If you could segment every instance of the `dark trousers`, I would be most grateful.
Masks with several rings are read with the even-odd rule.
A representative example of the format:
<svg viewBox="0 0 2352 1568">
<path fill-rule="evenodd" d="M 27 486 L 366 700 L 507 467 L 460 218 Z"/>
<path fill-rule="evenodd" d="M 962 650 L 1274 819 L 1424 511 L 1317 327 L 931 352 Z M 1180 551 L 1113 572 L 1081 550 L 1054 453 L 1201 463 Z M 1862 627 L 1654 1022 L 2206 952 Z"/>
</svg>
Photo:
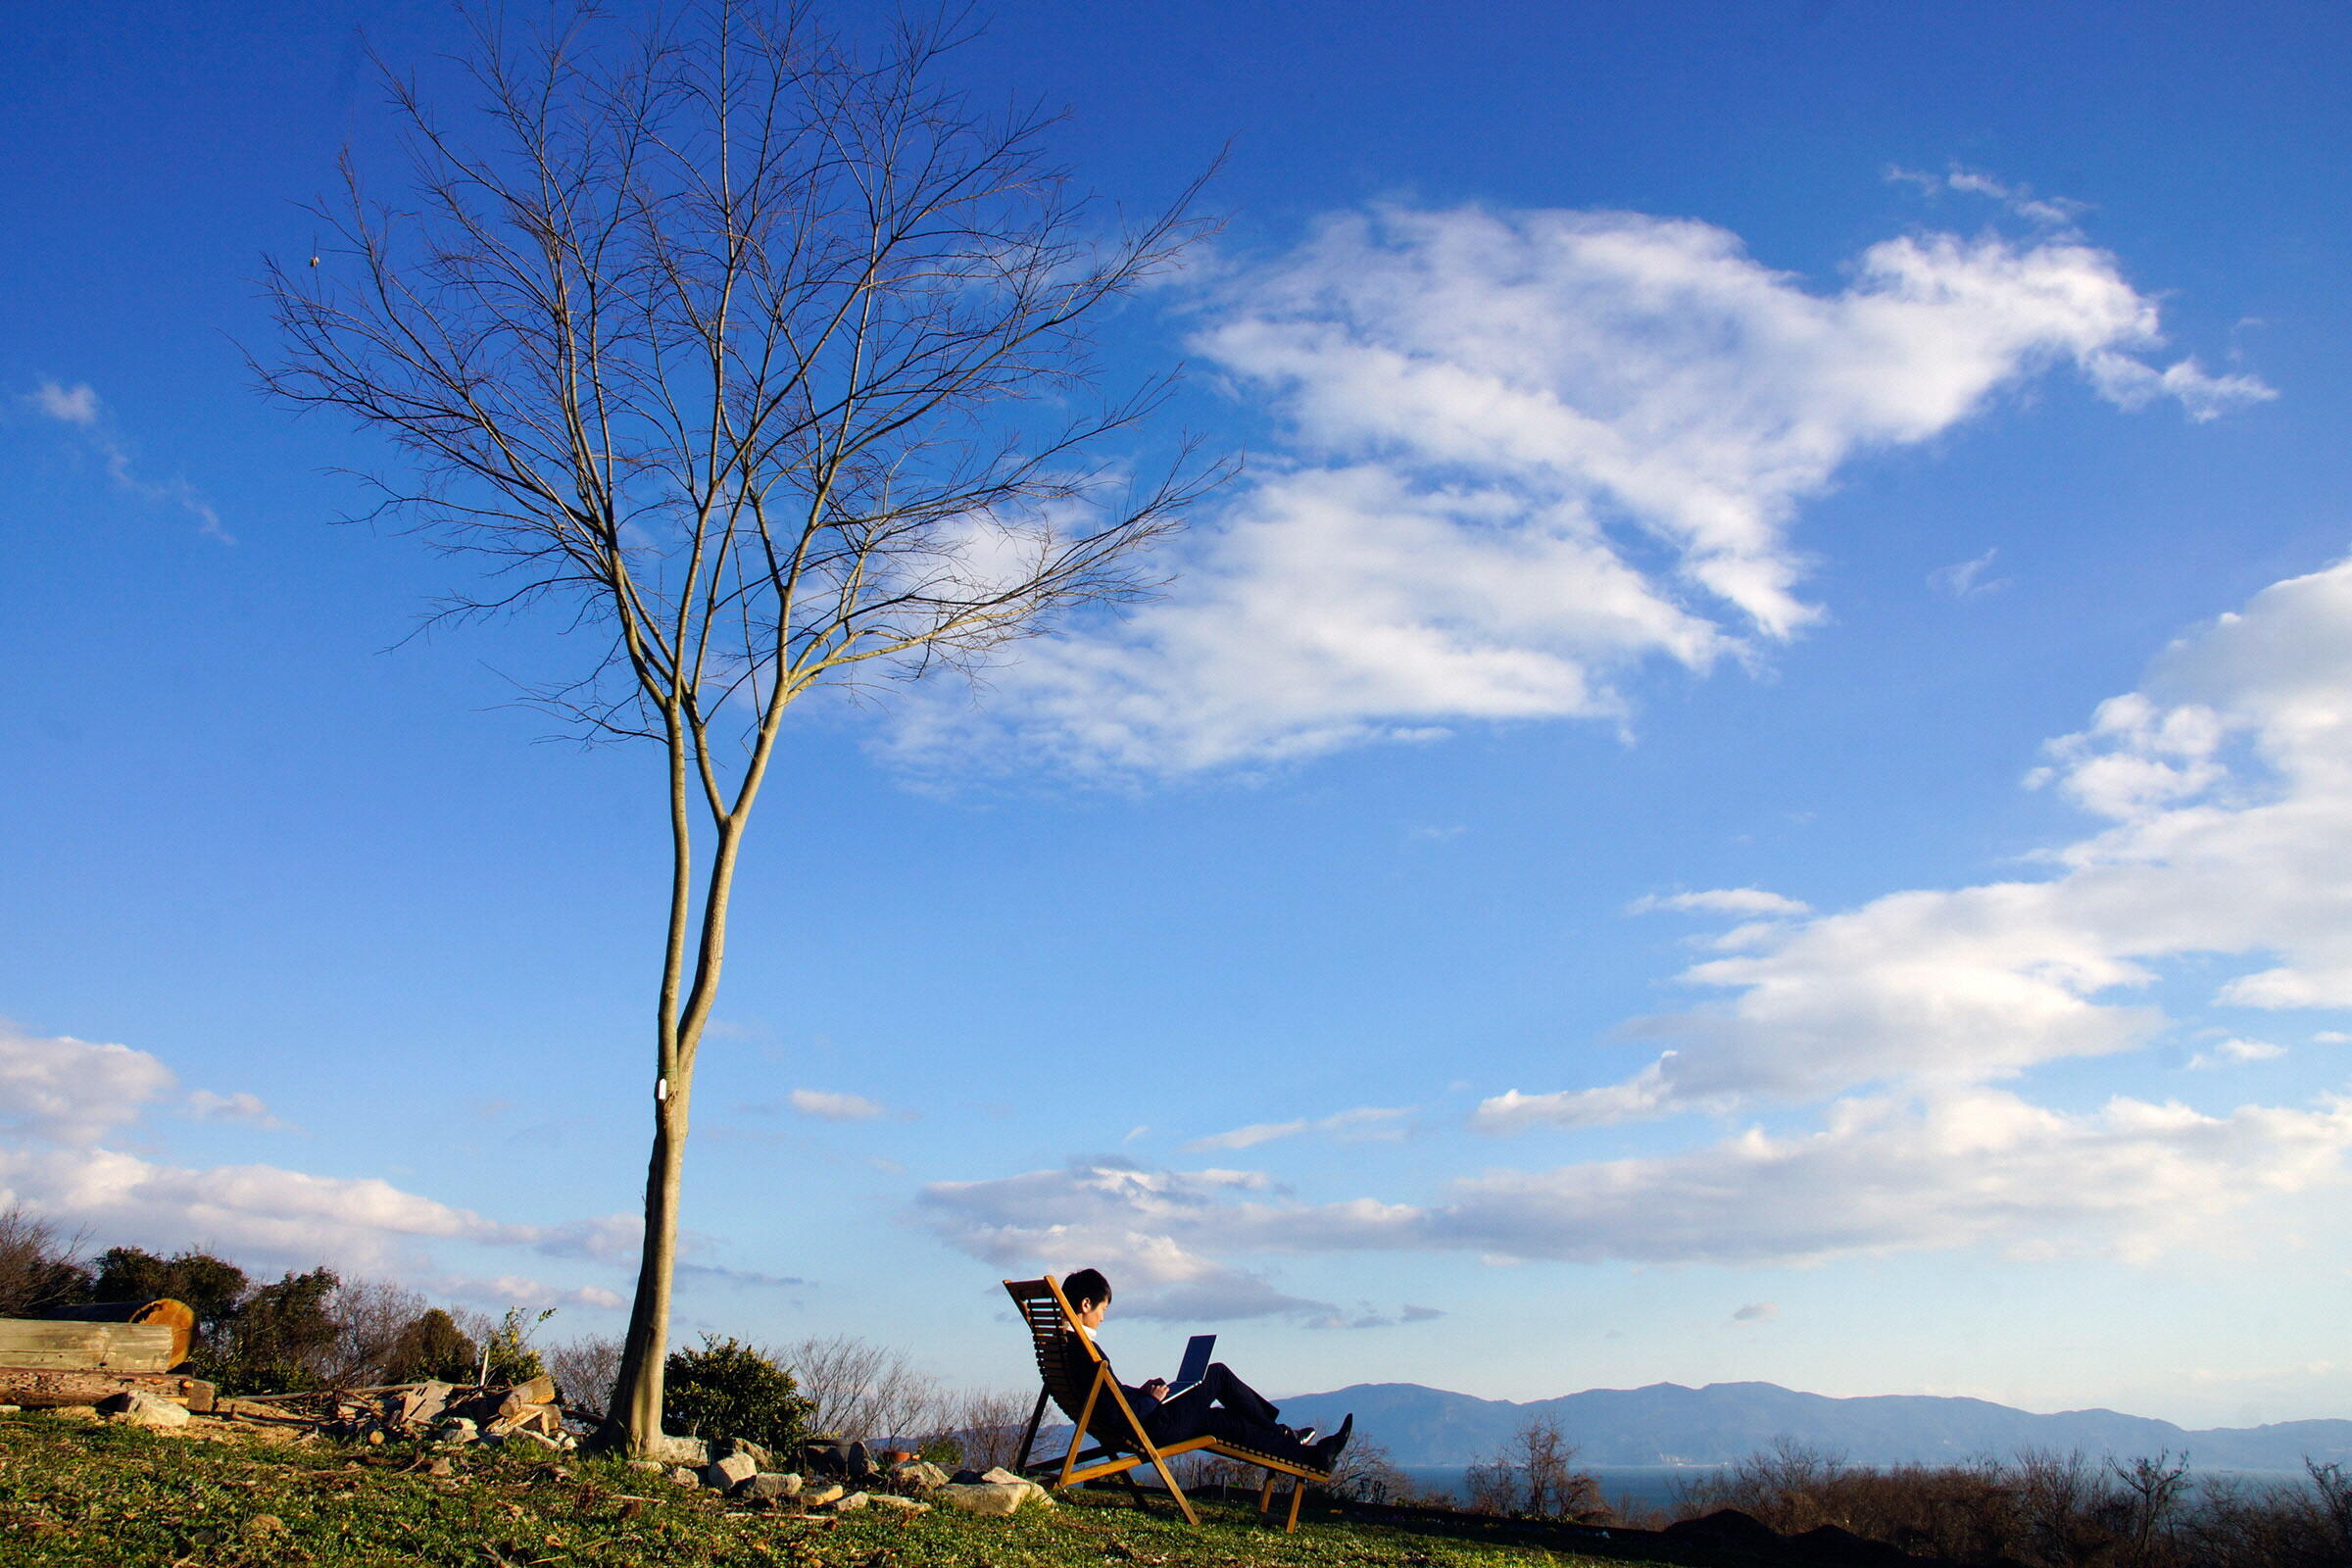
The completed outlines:
<svg viewBox="0 0 2352 1568">
<path fill-rule="evenodd" d="M 1212 1364 L 1200 1383 L 1142 1415 L 1143 1426 L 1155 1445 L 1167 1445 L 1205 1435 L 1296 1463 L 1310 1462 L 1309 1450 L 1284 1431 L 1277 1421 L 1278 1407 L 1242 1381 L 1222 1363 Z"/>
</svg>

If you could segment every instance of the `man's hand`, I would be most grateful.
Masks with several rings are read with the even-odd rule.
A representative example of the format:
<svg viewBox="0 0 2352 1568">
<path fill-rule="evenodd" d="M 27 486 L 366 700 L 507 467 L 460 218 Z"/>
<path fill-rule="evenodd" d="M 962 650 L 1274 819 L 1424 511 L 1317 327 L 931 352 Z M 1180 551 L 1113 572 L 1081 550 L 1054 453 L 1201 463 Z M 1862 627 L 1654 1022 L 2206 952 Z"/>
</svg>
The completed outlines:
<svg viewBox="0 0 2352 1568">
<path fill-rule="evenodd" d="M 1163 1379 L 1154 1378 L 1142 1386 L 1142 1392 L 1155 1399 L 1165 1399 L 1169 1391 L 1169 1384 Z"/>
</svg>

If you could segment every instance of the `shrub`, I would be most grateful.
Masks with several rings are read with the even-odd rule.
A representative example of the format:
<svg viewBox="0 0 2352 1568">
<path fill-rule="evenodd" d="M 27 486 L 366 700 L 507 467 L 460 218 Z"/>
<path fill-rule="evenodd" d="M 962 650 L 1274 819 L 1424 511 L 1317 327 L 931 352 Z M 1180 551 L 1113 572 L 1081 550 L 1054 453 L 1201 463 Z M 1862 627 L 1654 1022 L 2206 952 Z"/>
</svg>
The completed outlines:
<svg viewBox="0 0 2352 1568">
<path fill-rule="evenodd" d="M 252 1291 L 227 1319 L 224 1330 L 194 1358 L 200 1375 L 216 1383 L 224 1394 L 311 1390 L 332 1381 L 330 1369 L 341 1335 L 340 1327 L 327 1308 L 328 1298 L 342 1282 L 333 1270 L 322 1267 L 299 1274 L 289 1272 L 276 1283 Z"/>
<path fill-rule="evenodd" d="M 470 1314 L 481 1352 L 474 1369 L 468 1369 L 468 1381 L 477 1374 L 488 1384 L 518 1384 L 546 1374 L 546 1367 L 539 1353 L 528 1345 L 530 1335 L 554 1313 L 554 1308 L 544 1308 L 534 1315 L 522 1306 L 511 1307 L 495 1325 L 479 1314 Z"/>
<path fill-rule="evenodd" d="M 663 1427 L 680 1435 L 744 1439 L 784 1453 L 795 1453 L 803 1438 L 813 1402 L 799 1396 L 793 1375 L 754 1348 L 734 1340 L 706 1333 L 702 1348 L 672 1352 L 665 1360 Z"/>
<path fill-rule="evenodd" d="M 90 1299 L 101 1301 L 140 1301 L 169 1297 L 189 1306 L 196 1316 L 198 1345 L 216 1344 L 251 1285 L 244 1270 L 210 1253 L 187 1250 L 165 1258 L 136 1248 L 116 1247 L 100 1254 Z"/>
<path fill-rule="evenodd" d="M 480 1349 L 444 1308 L 430 1308 L 405 1324 L 382 1357 L 384 1381 L 395 1384 L 437 1379 L 454 1383 L 468 1383 L 475 1377 Z"/>
</svg>

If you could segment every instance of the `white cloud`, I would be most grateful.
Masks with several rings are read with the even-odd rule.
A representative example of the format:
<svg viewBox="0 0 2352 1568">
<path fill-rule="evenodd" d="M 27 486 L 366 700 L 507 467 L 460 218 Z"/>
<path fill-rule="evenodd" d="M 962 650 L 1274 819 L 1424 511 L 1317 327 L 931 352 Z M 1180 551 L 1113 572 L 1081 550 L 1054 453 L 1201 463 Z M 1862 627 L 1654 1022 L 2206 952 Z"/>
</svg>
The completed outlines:
<svg viewBox="0 0 2352 1568">
<path fill-rule="evenodd" d="M 1333 218 L 1288 257 L 1239 274 L 1214 303 L 1200 348 L 1286 418 L 1290 452 L 1260 462 L 1165 600 L 1090 634 L 1026 645 L 984 713 L 948 699 L 912 703 L 896 741 L 906 758 L 963 760 L 992 741 L 1100 768 L 1148 772 L 1279 761 L 1370 741 L 1427 740 L 1461 722 L 1571 717 L 1624 721 L 1626 672 L 1655 659 L 1699 671 L 1789 637 L 1819 614 L 1797 595 L 1807 564 L 1788 536 L 1794 511 L 1860 454 L 1926 441 L 1980 411 L 2000 388 L 2053 366 L 2073 364 L 2102 396 L 2129 407 L 2175 396 L 2197 417 L 2269 392 L 2256 382 L 2134 359 L 2159 344 L 2157 306 L 2124 280 L 2113 257 L 2076 241 L 1908 236 L 1871 247 L 1843 290 L 1823 294 L 1757 264 L 1725 229 L 1630 214 L 1390 208 Z"/>
<path fill-rule="evenodd" d="M 514 1307 L 554 1308 L 572 1306 L 611 1310 L 625 1307 L 628 1301 L 616 1292 L 600 1287 L 558 1287 L 527 1276 L 506 1275 L 484 1278 L 457 1275 L 438 1275 L 420 1282 L 423 1287 L 436 1295 L 446 1296 L 499 1309 Z"/>
<path fill-rule="evenodd" d="M 1635 1024 L 1664 1048 L 1654 1061 L 1614 1084 L 1491 1097 L 1473 1118 L 1489 1132 L 1544 1124 L 1584 1127 L 1690 1109 L 1729 1112 L 1758 1101 L 1821 1106 L 1811 1128 L 1743 1131 L 1672 1153 L 1483 1174 L 1422 1202 L 1295 1200 L 1253 1173 L 1077 1169 L 958 1186 L 933 1209 L 944 1234 L 972 1250 L 1162 1254 L 1213 1269 L 1213 1255 L 1447 1250 L 1499 1260 L 1793 1263 L 1846 1254 L 1983 1246 L 2029 1257 L 2087 1251 L 2139 1259 L 2224 1237 L 2266 1199 L 2340 1186 L 2352 1147 L 2352 1100 L 2328 1096 L 2303 1106 L 2241 1105 L 2226 1114 L 2122 1096 L 2086 1113 L 2049 1108 L 1996 1084 L 2045 1062 L 2140 1049 L 2177 1028 L 2145 996 L 2156 980 L 2203 977 L 2214 1006 L 2352 1008 L 2352 561 L 2276 584 L 2171 645 L 2137 690 L 2100 704 L 2085 731 L 2054 741 L 2035 779 L 2104 819 L 2093 832 L 2045 856 L 2036 875 L 1953 889 L 1897 891 L 1851 909 L 1749 924 L 1734 952 L 1691 965 L 1681 978 L 1721 1000 Z M 2216 1028 L 2205 1064 L 2269 1060 L 2283 1049 L 2251 1034 Z M 1751 889 L 1662 897 L 1739 916 L 1776 896 Z"/>
<path fill-rule="evenodd" d="M 1997 555 L 1997 547 L 1988 549 L 1981 556 L 1940 567 L 1930 573 L 1927 579 L 1930 587 L 1954 599 L 1963 601 L 1991 594 L 2009 585 L 2008 578 L 1988 578 L 1984 575 Z"/>
<path fill-rule="evenodd" d="M 1768 1321 L 1778 1316 L 1780 1308 L 1774 1302 L 1754 1302 L 1740 1306 L 1732 1313 L 1733 1320 L 1742 1322 Z"/>
<path fill-rule="evenodd" d="M 2331 1098 L 2309 1109 L 2248 1106 L 2223 1117 L 2120 1097 L 2089 1115 L 2053 1111 L 2002 1091 L 1976 1088 L 1921 1098 L 1860 1097 L 1833 1102 L 1819 1130 L 1776 1138 L 1757 1128 L 1680 1153 L 1493 1173 L 1455 1182 L 1438 1202 L 1295 1202 L 1248 1173 L 1151 1171 L 1096 1165 L 927 1189 L 926 1215 L 948 1241 L 992 1260 L 1175 1259 L 1188 1269 L 1215 1270 L 1205 1252 L 1461 1251 L 1499 1261 L 1803 1263 L 1838 1256 L 1991 1245 L 2022 1257 L 2086 1252 L 2140 1260 L 2210 1238 L 2213 1224 L 2262 1197 L 2339 1184 L 2352 1139 L 2352 1101 Z"/>
<path fill-rule="evenodd" d="M 2191 1057 L 2189 1065 L 2195 1069 L 2278 1058 L 2285 1054 L 2285 1049 L 2276 1044 L 2233 1036 L 2223 1040 L 2209 1052 L 2201 1052 Z"/>
<path fill-rule="evenodd" d="M 196 1121 L 239 1123 L 266 1129 L 282 1129 L 287 1125 L 272 1113 L 260 1098 L 247 1092 L 224 1095 L 200 1089 L 190 1094 L 183 1104 L 183 1112 Z"/>
<path fill-rule="evenodd" d="M 1179 1173 L 1102 1160 L 991 1180 L 930 1184 L 920 1194 L 917 1212 L 937 1236 L 967 1252 L 1004 1268 L 1042 1267 L 1062 1274 L 1080 1267 L 1100 1267 L 1112 1282 L 1121 1312 L 1142 1318 L 1204 1322 L 1282 1314 L 1321 1322 L 1340 1315 L 1335 1304 L 1289 1296 L 1256 1274 L 1214 1261 L 1199 1250 L 1200 1220 L 1230 1211 L 1221 1200 L 1228 1193 L 1264 1187 L 1264 1178 L 1253 1173 L 1214 1170 Z"/>
<path fill-rule="evenodd" d="M 85 382 L 69 386 L 44 378 L 26 399 L 41 413 L 54 419 L 80 426 L 94 426 L 100 417 L 101 406 L 95 390 Z"/>
<path fill-rule="evenodd" d="M 1753 936 L 1745 953 L 1693 965 L 1682 979 L 1727 996 L 1719 1004 L 1639 1021 L 1637 1032 L 1673 1048 L 1640 1075 L 1614 1086 L 1489 1102 L 1481 1124 L 1497 1129 L 1551 1118 L 1572 1125 L 1764 1097 L 1801 1101 L 1871 1083 L 1968 1085 L 2011 1077 L 2040 1062 L 2132 1050 L 2155 1039 L 2171 1020 L 2136 996 L 2191 953 L 2227 960 L 2212 1003 L 2273 1009 L 2352 1006 L 2352 562 L 2276 584 L 2169 648 L 2140 689 L 2100 704 L 2088 729 L 2050 744 L 2050 763 L 2030 776 L 2108 820 L 2102 829 L 2046 857 L 2052 874 L 1945 891 L 1909 891 Z M 2207 1061 L 2258 1059 L 2264 1043 L 2244 1041 Z"/>
<path fill-rule="evenodd" d="M 1662 910 L 1768 916 L 1792 916 L 1810 913 L 1809 905 L 1763 889 L 1749 888 L 1705 890 L 1669 895 L 1647 895 L 1627 906 L 1627 913 L 1642 913 Z"/>
<path fill-rule="evenodd" d="M 1931 195 L 1946 191 L 1990 199 L 2017 216 L 2045 226 L 2068 227 L 2089 208 L 2086 204 L 2063 198 L 2035 198 L 2028 185 L 2007 183 L 1989 174 L 1954 166 L 1947 173 L 1939 175 L 1896 168 L 1887 171 L 1889 180 L 1916 185 Z"/>
<path fill-rule="evenodd" d="M 156 1057 L 118 1044 L 95 1044 L 68 1037 L 38 1038 L 0 1023 L 0 1130 L 74 1148 L 85 1147 L 138 1118 L 147 1104 L 175 1089 L 174 1075 Z"/>
<path fill-rule="evenodd" d="M 874 1119 L 887 1113 L 887 1107 L 877 1102 L 854 1094 L 796 1089 L 787 1097 L 793 1109 L 805 1115 L 826 1120 L 845 1121 Z"/>
<path fill-rule="evenodd" d="M 1238 1151 L 1296 1135 L 1306 1130 L 1309 1124 L 1304 1118 L 1285 1122 L 1252 1124 L 1222 1133 L 1193 1140 L 1184 1146 L 1188 1152 Z"/>
<path fill-rule="evenodd" d="M 257 1096 L 201 1091 L 180 1097 L 174 1073 L 154 1055 L 127 1047 L 31 1035 L 0 1024 L 0 1210 L 15 1204 L 108 1243 L 170 1250 L 190 1246 L 214 1248 L 243 1261 L 304 1267 L 321 1260 L 359 1272 L 414 1272 L 423 1264 L 425 1245 L 442 1241 L 525 1249 L 549 1255 L 624 1263 L 638 1253 L 641 1217 L 627 1213 L 557 1225 L 506 1223 L 368 1177 L 326 1177 L 268 1163 L 192 1167 L 101 1144 L 133 1129 L 150 1108 L 169 1107 L 196 1120 L 273 1128 L 283 1126 Z M 567 1298 L 585 1303 L 598 1288 L 582 1287 Z"/>
<path fill-rule="evenodd" d="M 196 519 L 199 533 L 224 544 L 237 543 L 204 494 L 182 476 L 161 481 L 147 478 L 139 471 L 130 448 L 106 417 L 103 402 L 88 383 L 64 384 L 44 378 L 24 400 L 46 416 L 79 429 L 81 441 L 102 460 L 109 477 L 119 488 L 148 501 L 178 507 Z"/>
<path fill-rule="evenodd" d="M 1309 1132 L 1329 1133 L 1345 1140 L 1393 1139 L 1403 1136 L 1402 1121 L 1411 1113 L 1405 1108 L 1366 1106 L 1350 1109 L 1313 1120 L 1303 1119 L 1251 1125 L 1194 1140 L 1183 1147 L 1188 1152 L 1238 1151 Z"/>
<path fill-rule="evenodd" d="M 533 1233 L 396 1188 L 377 1178 L 327 1178 L 265 1164 L 186 1169 L 105 1149 L 83 1148 L 68 1151 L 0 1150 L 0 1202 L 21 1201 L 35 1211 L 124 1244 L 170 1248 L 201 1243 L 229 1252 L 296 1262 L 321 1259 L 372 1272 L 409 1258 L 404 1245 L 429 1238 L 514 1244 L 527 1242 Z"/>
</svg>

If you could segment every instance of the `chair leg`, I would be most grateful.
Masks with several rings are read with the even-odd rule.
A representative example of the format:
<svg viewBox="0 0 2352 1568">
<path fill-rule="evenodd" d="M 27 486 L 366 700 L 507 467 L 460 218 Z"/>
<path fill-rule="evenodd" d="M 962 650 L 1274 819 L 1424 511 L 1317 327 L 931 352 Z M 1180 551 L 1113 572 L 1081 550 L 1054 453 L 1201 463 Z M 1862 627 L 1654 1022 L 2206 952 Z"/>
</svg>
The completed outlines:
<svg viewBox="0 0 2352 1568">
<path fill-rule="evenodd" d="M 1047 1404 L 1050 1398 L 1050 1391 L 1042 1390 L 1025 1429 L 1015 1462 L 1010 1468 L 1017 1474 L 1025 1472 Z"/>
<path fill-rule="evenodd" d="M 1291 1489 L 1291 1496 L 1286 1533 L 1295 1533 L 1305 1489 L 1305 1482 L 1295 1477 Z"/>
<path fill-rule="evenodd" d="M 1154 1447 L 1150 1450 L 1151 1460 L 1159 1476 L 1165 1489 L 1177 1504 L 1187 1523 L 1197 1527 L 1200 1522 L 1196 1511 L 1167 1464 Z"/>
<path fill-rule="evenodd" d="M 1276 1479 L 1276 1472 L 1267 1471 L 1259 1491 L 1258 1510 L 1263 1517 L 1271 1512 L 1273 1491 Z"/>
</svg>

